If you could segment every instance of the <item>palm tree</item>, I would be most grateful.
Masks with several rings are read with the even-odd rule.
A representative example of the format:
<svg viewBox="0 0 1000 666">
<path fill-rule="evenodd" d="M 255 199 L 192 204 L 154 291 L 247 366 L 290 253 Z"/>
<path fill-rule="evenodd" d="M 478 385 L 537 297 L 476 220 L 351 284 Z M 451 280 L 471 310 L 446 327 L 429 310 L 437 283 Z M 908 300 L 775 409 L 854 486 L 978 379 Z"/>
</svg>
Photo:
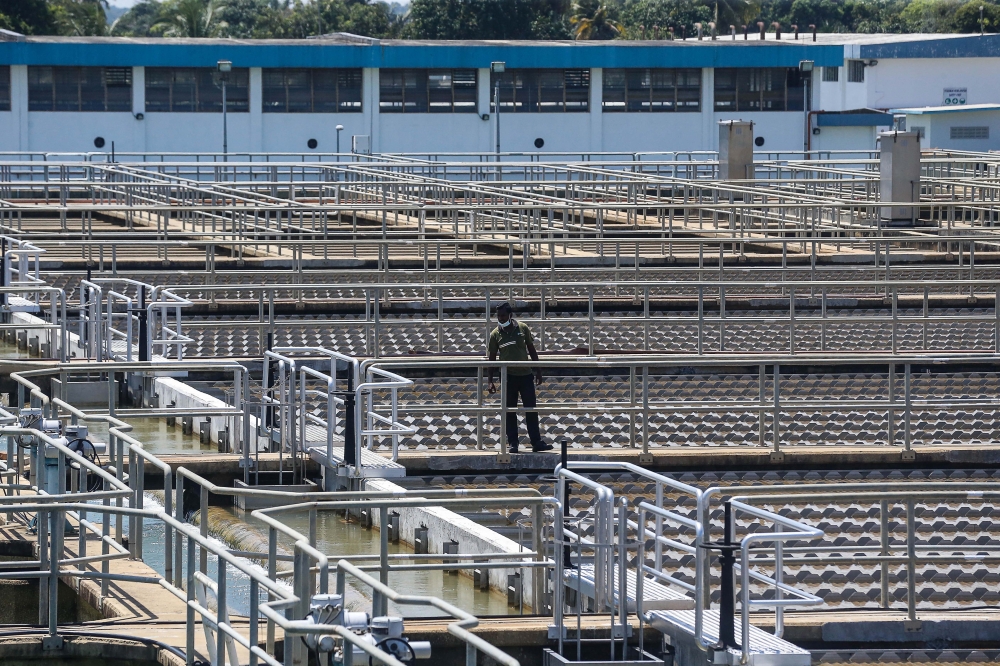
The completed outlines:
<svg viewBox="0 0 1000 666">
<path fill-rule="evenodd" d="M 52 12 L 59 30 L 59 34 L 79 36 L 99 36 L 107 34 L 108 30 L 106 15 L 105 11 L 108 5 L 107 0 L 63 0 L 59 2 L 51 2 Z"/>
<path fill-rule="evenodd" d="M 723 23 L 730 22 L 737 25 L 746 24 L 757 16 L 758 16 L 761 8 L 761 3 L 756 0 L 715 0 L 715 5 L 714 20 L 717 25 L 721 25 L 720 17 Z"/>
<path fill-rule="evenodd" d="M 607 4 L 598 0 L 576 0 L 573 5 L 573 15 L 570 19 L 570 23 L 575 27 L 574 34 L 576 40 L 587 39 L 611 39 L 622 34 L 624 30 L 624 26 L 614 18 L 612 12 Z"/>
<path fill-rule="evenodd" d="M 223 0 L 171 0 L 164 4 L 160 20 L 153 26 L 153 30 L 162 31 L 163 36 L 172 37 L 202 38 L 216 36 L 227 24 L 219 18 L 225 6 Z"/>
</svg>

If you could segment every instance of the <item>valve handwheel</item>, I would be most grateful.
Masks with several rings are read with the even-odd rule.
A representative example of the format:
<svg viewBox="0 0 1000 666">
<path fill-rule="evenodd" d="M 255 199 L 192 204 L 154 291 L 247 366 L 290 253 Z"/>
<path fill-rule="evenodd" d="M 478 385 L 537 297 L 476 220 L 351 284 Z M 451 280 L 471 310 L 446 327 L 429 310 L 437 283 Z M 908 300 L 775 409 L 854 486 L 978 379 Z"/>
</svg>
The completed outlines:
<svg viewBox="0 0 1000 666">
<path fill-rule="evenodd" d="M 410 662 L 416 659 L 415 652 L 407 641 L 396 637 L 388 637 L 378 642 L 375 646 L 379 649 L 390 654 L 401 662 Z M 374 666 L 371 658 L 369 658 L 370 666 Z"/>
</svg>

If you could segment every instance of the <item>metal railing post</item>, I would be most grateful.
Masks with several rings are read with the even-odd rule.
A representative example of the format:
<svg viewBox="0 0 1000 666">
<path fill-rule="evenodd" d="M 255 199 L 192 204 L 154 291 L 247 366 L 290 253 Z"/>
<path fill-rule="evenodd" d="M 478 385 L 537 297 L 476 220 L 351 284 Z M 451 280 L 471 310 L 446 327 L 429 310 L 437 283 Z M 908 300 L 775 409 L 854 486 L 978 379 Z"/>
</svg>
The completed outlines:
<svg viewBox="0 0 1000 666">
<path fill-rule="evenodd" d="M 905 404 L 904 423 L 904 459 L 913 460 L 911 433 L 912 399 L 911 374 L 911 364 L 907 363 L 904 367 L 905 368 L 904 381 L 904 400 Z"/>
<path fill-rule="evenodd" d="M 883 558 L 888 557 L 889 553 L 888 501 L 884 500 L 880 500 L 880 554 Z M 889 563 L 886 561 L 880 561 L 880 607 L 886 609 L 890 607 L 889 588 Z"/>
<path fill-rule="evenodd" d="M 500 369 L 500 389 L 499 393 L 500 405 L 500 456 L 508 456 L 510 444 L 507 440 L 506 427 L 508 412 L 507 398 L 508 382 L 508 368 L 504 364 Z"/>
<path fill-rule="evenodd" d="M 907 562 L 906 566 L 907 574 L 907 613 L 909 622 L 916 622 L 916 575 L 915 571 L 916 559 L 916 544 L 914 502 L 911 498 L 906 501 L 906 530 Z"/>
<path fill-rule="evenodd" d="M 772 440 L 773 454 L 779 454 L 780 450 L 780 427 L 779 423 L 780 409 L 780 367 L 777 363 L 774 365 L 773 380 L 773 407 Z"/>
</svg>

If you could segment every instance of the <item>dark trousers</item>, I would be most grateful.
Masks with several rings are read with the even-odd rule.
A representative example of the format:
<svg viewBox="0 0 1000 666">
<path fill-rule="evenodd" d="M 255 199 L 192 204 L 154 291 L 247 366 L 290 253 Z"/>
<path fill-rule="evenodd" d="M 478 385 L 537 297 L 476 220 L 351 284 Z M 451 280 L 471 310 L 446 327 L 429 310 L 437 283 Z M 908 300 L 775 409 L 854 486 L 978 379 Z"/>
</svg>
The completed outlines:
<svg viewBox="0 0 1000 666">
<path fill-rule="evenodd" d="M 530 409 L 536 406 L 534 375 L 517 375 L 507 374 L 506 402 L 508 409 L 517 407 L 518 394 L 523 406 Z M 508 413 L 506 417 L 506 432 L 509 451 L 515 451 L 518 447 L 517 413 Z M 541 444 L 538 416 L 537 412 L 526 412 L 525 417 L 529 438 L 533 447 Z"/>
</svg>

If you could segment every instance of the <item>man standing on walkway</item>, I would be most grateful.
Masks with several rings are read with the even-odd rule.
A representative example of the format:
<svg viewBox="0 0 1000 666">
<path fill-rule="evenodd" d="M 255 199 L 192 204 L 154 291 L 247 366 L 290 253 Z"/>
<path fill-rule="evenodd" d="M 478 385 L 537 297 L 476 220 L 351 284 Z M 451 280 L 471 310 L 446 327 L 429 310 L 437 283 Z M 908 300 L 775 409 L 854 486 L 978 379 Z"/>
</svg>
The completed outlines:
<svg viewBox="0 0 1000 666">
<path fill-rule="evenodd" d="M 511 306 L 506 301 L 497 306 L 496 314 L 499 325 L 491 332 L 488 343 L 488 355 L 491 362 L 496 360 L 498 353 L 500 361 L 517 361 L 538 360 L 530 330 L 526 324 L 514 320 Z M 516 408 L 519 394 L 525 409 L 532 409 L 536 407 L 535 384 L 542 384 L 542 375 L 540 370 L 536 368 L 533 373 L 529 367 L 509 367 L 507 371 L 506 402 L 508 409 Z M 539 429 L 538 412 L 530 411 L 524 415 L 533 453 L 552 450 L 552 446 L 542 442 Z M 516 412 L 508 412 L 505 425 L 509 452 L 518 453 L 518 432 Z M 489 394 L 497 392 L 493 377 L 494 369 L 491 365 L 488 370 Z"/>
</svg>

